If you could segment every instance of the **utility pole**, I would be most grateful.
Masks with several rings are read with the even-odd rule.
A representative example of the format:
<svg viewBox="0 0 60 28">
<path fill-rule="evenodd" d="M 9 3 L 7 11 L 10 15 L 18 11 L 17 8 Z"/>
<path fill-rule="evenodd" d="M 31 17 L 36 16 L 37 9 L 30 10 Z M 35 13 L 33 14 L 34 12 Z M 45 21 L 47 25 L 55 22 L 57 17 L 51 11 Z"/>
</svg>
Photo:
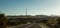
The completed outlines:
<svg viewBox="0 0 60 28">
<path fill-rule="evenodd" d="M 0 13 L 1 15 L 1 10 Z"/>
<path fill-rule="evenodd" d="M 26 17 L 27 15 L 27 7 L 26 9 Z"/>
</svg>

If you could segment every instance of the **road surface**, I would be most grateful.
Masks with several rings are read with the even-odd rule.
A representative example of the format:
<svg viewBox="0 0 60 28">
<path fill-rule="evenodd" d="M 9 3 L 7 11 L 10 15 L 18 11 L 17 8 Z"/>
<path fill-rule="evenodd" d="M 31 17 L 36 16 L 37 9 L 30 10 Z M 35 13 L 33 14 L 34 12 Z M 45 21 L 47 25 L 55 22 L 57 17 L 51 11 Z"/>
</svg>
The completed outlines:
<svg viewBox="0 0 60 28">
<path fill-rule="evenodd" d="M 41 26 L 39 27 L 46 28 L 50 28 L 50 27 L 42 23 L 38 24 Z"/>
<path fill-rule="evenodd" d="M 34 24 L 31 26 L 27 28 L 41 28 L 39 24 L 35 23 L 37 24 Z"/>
<path fill-rule="evenodd" d="M 9 28 L 50 28 L 45 25 L 36 23 L 33 23 L 31 24 L 22 25 L 11 27 Z"/>
</svg>

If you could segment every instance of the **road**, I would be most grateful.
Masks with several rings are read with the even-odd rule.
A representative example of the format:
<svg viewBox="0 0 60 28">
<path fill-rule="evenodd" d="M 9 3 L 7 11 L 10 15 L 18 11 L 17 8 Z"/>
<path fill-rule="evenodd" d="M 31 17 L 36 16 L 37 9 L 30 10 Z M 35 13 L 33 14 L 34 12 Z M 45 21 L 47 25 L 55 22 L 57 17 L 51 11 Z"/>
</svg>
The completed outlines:
<svg viewBox="0 0 60 28">
<path fill-rule="evenodd" d="M 25 24 L 21 25 L 9 27 L 7 28 L 24 28 L 28 26 L 31 26 L 33 24 Z"/>
<path fill-rule="evenodd" d="M 39 27 L 46 28 L 50 28 L 50 27 L 42 23 L 38 24 L 41 26 Z"/>
<path fill-rule="evenodd" d="M 27 28 L 41 28 L 39 24 L 36 23 L 31 26 Z"/>
<path fill-rule="evenodd" d="M 41 24 L 35 23 L 30 24 L 22 25 L 10 27 L 11 28 L 50 28 L 46 26 Z"/>
</svg>

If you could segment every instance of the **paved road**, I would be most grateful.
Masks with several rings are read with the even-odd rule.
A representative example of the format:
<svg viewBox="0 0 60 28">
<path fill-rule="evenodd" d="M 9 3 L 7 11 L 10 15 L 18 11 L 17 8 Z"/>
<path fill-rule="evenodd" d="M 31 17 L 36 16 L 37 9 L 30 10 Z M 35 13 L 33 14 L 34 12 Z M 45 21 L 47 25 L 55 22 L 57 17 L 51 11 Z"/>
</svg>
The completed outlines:
<svg viewBox="0 0 60 28">
<path fill-rule="evenodd" d="M 32 23 L 32 24 L 23 25 L 11 27 L 9 28 L 50 28 L 45 25 L 36 23 Z"/>
<path fill-rule="evenodd" d="M 10 27 L 8 28 L 26 28 L 31 26 L 32 25 L 34 24 L 24 24 L 26 25 L 21 25 Z"/>
<path fill-rule="evenodd" d="M 39 24 L 37 23 L 35 23 L 35 24 L 27 28 L 41 28 Z"/>
<path fill-rule="evenodd" d="M 38 24 L 43 28 L 50 28 L 50 27 L 42 23 Z"/>
</svg>

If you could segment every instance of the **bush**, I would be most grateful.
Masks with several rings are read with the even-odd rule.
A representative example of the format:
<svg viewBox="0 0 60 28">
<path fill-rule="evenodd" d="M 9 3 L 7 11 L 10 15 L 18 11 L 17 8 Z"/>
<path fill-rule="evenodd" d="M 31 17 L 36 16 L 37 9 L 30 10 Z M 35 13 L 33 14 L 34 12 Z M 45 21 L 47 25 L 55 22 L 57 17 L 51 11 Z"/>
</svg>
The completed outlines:
<svg viewBox="0 0 60 28">
<path fill-rule="evenodd" d="M 0 28 L 4 28 L 7 27 L 7 19 L 5 15 L 4 14 L 0 14 Z"/>
</svg>

